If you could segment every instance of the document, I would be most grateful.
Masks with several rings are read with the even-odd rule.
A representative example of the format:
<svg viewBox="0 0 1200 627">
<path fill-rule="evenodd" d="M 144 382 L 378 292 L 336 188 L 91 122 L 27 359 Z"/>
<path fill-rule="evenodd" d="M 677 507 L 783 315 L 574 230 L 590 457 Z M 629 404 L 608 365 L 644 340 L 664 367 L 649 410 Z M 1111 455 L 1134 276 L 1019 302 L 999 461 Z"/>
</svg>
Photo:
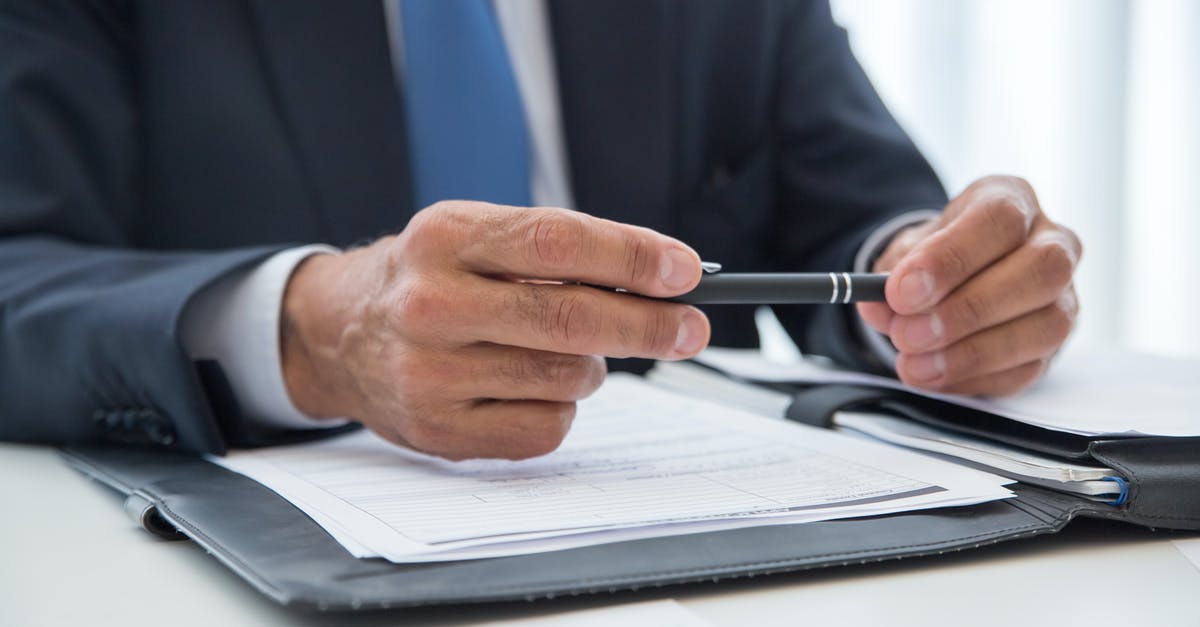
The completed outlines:
<svg viewBox="0 0 1200 627">
<path fill-rule="evenodd" d="M 592 397 L 580 403 L 573 429 L 557 452 L 524 461 L 484 460 L 453 462 L 401 449 L 366 431 L 303 445 L 235 452 L 212 461 L 261 482 L 308 514 L 354 555 L 403 562 L 424 562 L 514 555 L 641 538 L 665 536 L 767 524 L 797 523 L 977 503 L 1011 496 L 1004 479 L 889 446 L 761 416 L 660 389 L 635 376 L 615 374 Z"/>
<path fill-rule="evenodd" d="M 1057 358 L 1046 377 L 1027 390 L 1015 396 L 991 399 L 934 393 L 908 386 L 894 379 L 832 368 L 812 359 L 783 364 L 766 360 L 759 351 L 708 348 L 695 359 L 730 375 L 751 380 L 767 382 L 840 383 L 898 389 L 984 411 L 1036 426 L 1085 436 L 1122 435 L 1200 436 L 1200 367 L 1200 361 L 1138 354 L 1122 351 L 1070 348 Z"/>
<path fill-rule="evenodd" d="M 1119 483 L 1110 479 L 1120 475 L 1108 467 L 1071 462 L 991 440 L 923 424 L 913 420 L 879 412 L 839 411 L 833 415 L 832 427 L 842 433 L 864 437 L 957 460 L 979 469 L 1000 474 L 1015 480 L 1092 497 L 1120 495 L 1122 488 Z M 661 362 L 646 374 L 646 378 L 656 384 L 682 393 L 698 395 L 709 400 L 771 417 L 783 417 L 793 401 L 792 394 L 735 379 L 691 362 Z"/>
<path fill-rule="evenodd" d="M 856 412 L 838 412 L 834 419 L 835 428 L 860 433 L 883 441 L 918 450 L 949 456 L 1027 483 L 1031 483 L 1087 496 L 1118 495 L 1121 491 L 1119 484 L 1108 479 L 1120 474 L 1107 467 L 1069 462 L 983 439 L 926 426 L 910 420 L 885 414 Z"/>
</svg>

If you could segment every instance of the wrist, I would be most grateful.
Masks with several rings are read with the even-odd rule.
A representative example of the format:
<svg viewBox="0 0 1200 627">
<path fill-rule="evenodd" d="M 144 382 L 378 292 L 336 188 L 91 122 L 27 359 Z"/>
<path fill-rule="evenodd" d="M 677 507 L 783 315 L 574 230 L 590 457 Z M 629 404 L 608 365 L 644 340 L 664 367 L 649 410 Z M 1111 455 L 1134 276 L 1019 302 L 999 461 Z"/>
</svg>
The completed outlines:
<svg viewBox="0 0 1200 627">
<path fill-rule="evenodd" d="M 299 264 L 289 278 L 283 297 L 279 326 L 280 357 L 283 376 L 288 395 L 294 406 L 304 414 L 316 419 L 346 417 L 354 415 L 346 395 L 352 388 L 342 384 L 347 375 L 337 356 L 340 330 L 345 327 L 342 301 L 333 292 L 342 284 L 343 269 L 347 255 L 313 255 Z"/>
</svg>

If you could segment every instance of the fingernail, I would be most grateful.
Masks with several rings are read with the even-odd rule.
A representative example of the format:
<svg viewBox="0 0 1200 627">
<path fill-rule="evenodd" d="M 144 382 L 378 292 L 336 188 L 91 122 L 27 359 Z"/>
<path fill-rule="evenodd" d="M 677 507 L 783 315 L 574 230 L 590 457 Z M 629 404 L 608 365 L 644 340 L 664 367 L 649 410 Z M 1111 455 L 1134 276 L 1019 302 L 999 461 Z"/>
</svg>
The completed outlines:
<svg viewBox="0 0 1200 627">
<path fill-rule="evenodd" d="M 932 277 L 927 271 L 918 270 L 909 273 L 902 278 L 898 288 L 901 304 L 915 310 L 920 309 L 927 304 L 933 295 L 934 286 Z"/>
<path fill-rule="evenodd" d="M 685 315 L 679 328 L 675 345 L 675 350 L 679 355 L 690 356 L 700 351 L 707 339 L 706 325 L 699 315 L 693 312 Z"/>
<path fill-rule="evenodd" d="M 946 368 L 946 363 L 944 354 L 939 352 L 918 355 L 913 357 L 908 360 L 906 369 L 911 378 L 920 381 L 931 381 L 944 376 Z"/>
<path fill-rule="evenodd" d="M 660 279 L 666 288 L 672 290 L 682 289 L 690 285 L 697 273 L 699 266 L 694 256 L 681 249 L 671 248 L 663 255 L 660 264 Z"/>
<path fill-rule="evenodd" d="M 912 318 L 908 323 L 904 331 L 905 348 L 909 350 L 921 350 L 933 346 L 941 339 L 944 331 L 944 325 L 937 314 L 928 314 Z"/>
</svg>

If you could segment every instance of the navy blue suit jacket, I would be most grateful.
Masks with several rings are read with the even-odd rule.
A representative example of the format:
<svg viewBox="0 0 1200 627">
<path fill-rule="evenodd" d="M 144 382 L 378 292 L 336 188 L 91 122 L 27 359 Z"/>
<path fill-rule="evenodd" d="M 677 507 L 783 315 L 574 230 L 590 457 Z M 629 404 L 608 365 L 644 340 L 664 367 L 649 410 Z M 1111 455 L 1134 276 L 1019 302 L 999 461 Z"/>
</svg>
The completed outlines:
<svg viewBox="0 0 1200 627">
<path fill-rule="evenodd" d="M 206 285 L 294 243 L 355 244 L 402 228 L 413 211 L 401 98 L 392 72 L 381 0 L 1 0 L 0 5 L 0 439 L 53 442 L 125 439 L 202 452 L 271 438 L 244 428 L 217 367 L 193 363 L 181 347 L 177 320 L 191 298 Z M 551 0 L 550 15 L 572 184 L 580 211 L 653 228 L 680 238 L 733 271 L 844 270 L 867 233 L 898 212 L 944 205 L 944 192 L 930 168 L 882 105 L 849 50 L 845 33 L 832 22 L 826 0 Z M 779 317 L 804 350 L 865 367 L 849 328 L 847 307 L 779 307 Z M 757 342 L 750 308 L 710 308 L 716 344 L 751 346 Z"/>
</svg>

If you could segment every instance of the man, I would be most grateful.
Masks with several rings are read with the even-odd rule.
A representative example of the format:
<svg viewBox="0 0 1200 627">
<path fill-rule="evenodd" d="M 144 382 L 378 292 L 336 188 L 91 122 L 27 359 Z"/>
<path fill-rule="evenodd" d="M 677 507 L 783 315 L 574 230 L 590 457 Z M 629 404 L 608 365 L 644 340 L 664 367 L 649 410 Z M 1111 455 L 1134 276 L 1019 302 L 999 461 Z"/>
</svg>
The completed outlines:
<svg viewBox="0 0 1200 627">
<path fill-rule="evenodd" d="M 931 169 L 882 107 L 821 0 L 747 2 L 438 0 L 136 2 L 29 0 L 2 4 L 0 29 L 0 437 L 29 441 L 133 441 L 197 451 L 276 441 L 350 419 L 397 443 L 449 458 L 534 456 L 554 449 L 567 433 L 577 401 L 596 389 L 605 375 L 604 357 L 688 359 L 710 342 L 745 347 L 757 342 L 749 308 L 696 308 L 597 290 L 575 282 L 612 286 L 655 297 L 681 294 L 699 281 L 701 255 L 741 271 L 891 270 L 886 304 L 776 308 L 801 349 L 859 368 L 890 370 L 914 386 L 972 394 L 1011 394 L 1035 381 L 1069 333 L 1078 307 L 1070 279 L 1081 250 L 1075 235 L 1046 218 L 1029 186 L 1017 178 L 984 178 L 948 203 Z"/>
</svg>

